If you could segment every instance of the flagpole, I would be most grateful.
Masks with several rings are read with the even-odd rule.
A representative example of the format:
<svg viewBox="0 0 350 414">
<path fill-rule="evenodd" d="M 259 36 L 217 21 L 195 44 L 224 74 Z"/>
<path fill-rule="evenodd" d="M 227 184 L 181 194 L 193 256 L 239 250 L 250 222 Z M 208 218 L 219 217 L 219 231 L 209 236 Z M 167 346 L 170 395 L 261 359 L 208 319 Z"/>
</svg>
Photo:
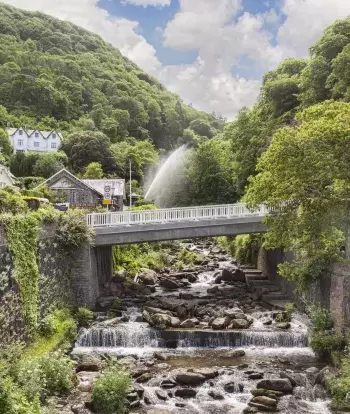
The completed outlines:
<svg viewBox="0 0 350 414">
<path fill-rule="evenodd" d="M 130 193 L 129 195 L 130 199 L 130 209 L 132 206 L 132 182 L 131 184 L 132 176 L 132 169 L 131 158 L 129 161 L 129 179 L 130 191 L 129 189 Z"/>
</svg>

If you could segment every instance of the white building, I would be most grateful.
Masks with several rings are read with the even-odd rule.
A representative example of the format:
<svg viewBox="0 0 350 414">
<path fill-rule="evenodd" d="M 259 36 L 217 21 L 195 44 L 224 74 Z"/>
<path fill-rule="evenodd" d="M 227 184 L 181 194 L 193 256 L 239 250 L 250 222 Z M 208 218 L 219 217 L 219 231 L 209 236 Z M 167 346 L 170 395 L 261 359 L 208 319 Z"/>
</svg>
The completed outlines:
<svg viewBox="0 0 350 414">
<path fill-rule="evenodd" d="M 2 188 L 8 186 L 14 186 L 15 182 L 15 178 L 11 172 L 4 166 L 1 163 L 0 165 L 0 188 Z"/>
<path fill-rule="evenodd" d="M 15 153 L 20 152 L 35 152 L 42 153 L 57 152 L 61 144 L 62 139 L 62 135 L 58 132 L 54 130 L 52 131 L 48 131 L 30 130 L 23 128 L 8 128 L 7 131 Z"/>
</svg>

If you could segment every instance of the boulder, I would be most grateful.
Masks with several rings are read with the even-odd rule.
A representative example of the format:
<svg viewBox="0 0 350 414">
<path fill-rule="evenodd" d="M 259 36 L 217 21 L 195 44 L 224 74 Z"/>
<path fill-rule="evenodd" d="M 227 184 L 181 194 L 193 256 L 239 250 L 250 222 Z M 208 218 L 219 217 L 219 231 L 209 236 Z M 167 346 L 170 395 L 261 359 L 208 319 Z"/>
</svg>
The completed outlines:
<svg viewBox="0 0 350 414">
<path fill-rule="evenodd" d="M 250 406 L 257 408 L 261 411 L 265 411 L 272 412 L 277 411 L 277 401 L 274 399 L 264 396 L 257 396 L 259 397 L 254 397 L 249 403 Z"/>
<path fill-rule="evenodd" d="M 155 285 L 157 282 L 157 276 L 156 272 L 150 269 L 142 268 L 138 273 L 135 279 L 136 282 L 141 283 L 145 285 Z"/>
<path fill-rule="evenodd" d="M 186 276 L 188 281 L 191 283 L 193 283 L 197 282 L 198 279 L 196 275 L 192 273 L 188 273 Z"/>
<path fill-rule="evenodd" d="M 77 364 L 76 368 L 76 372 L 78 373 L 83 371 L 92 372 L 99 372 L 102 368 L 102 364 L 100 359 L 91 355 L 84 355 Z"/>
<path fill-rule="evenodd" d="M 192 372 L 184 372 L 177 374 L 175 378 L 177 383 L 181 384 L 182 385 L 196 386 L 202 384 L 205 380 L 206 379 L 204 375 Z"/>
<path fill-rule="evenodd" d="M 171 379 L 166 379 L 161 382 L 160 386 L 165 389 L 169 389 L 173 388 L 177 385 L 175 381 Z"/>
<path fill-rule="evenodd" d="M 199 323 L 198 319 L 194 318 L 192 319 L 188 319 L 182 322 L 180 325 L 181 328 L 188 329 L 195 328 L 195 326 Z"/>
<path fill-rule="evenodd" d="M 247 319 L 247 317 L 243 312 L 242 310 L 235 308 L 231 308 L 233 309 L 228 309 L 224 311 L 224 315 L 230 318 L 231 319 Z"/>
<path fill-rule="evenodd" d="M 264 373 L 260 372 L 255 372 L 248 375 L 248 377 L 249 379 L 254 380 L 258 380 L 263 378 L 264 377 Z"/>
<path fill-rule="evenodd" d="M 216 294 L 220 291 L 218 286 L 213 286 L 215 287 L 209 288 L 207 289 L 207 293 L 210 294 Z"/>
<path fill-rule="evenodd" d="M 286 373 L 287 372 L 282 371 L 281 373 L 280 371 L 280 378 L 284 378 L 289 380 L 292 386 L 295 387 L 297 384 L 294 378 Z"/>
<path fill-rule="evenodd" d="M 228 322 L 227 318 L 222 317 L 220 318 L 216 318 L 212 321 L 211 325 L 212 329 L 217 330 L 225 329 L 227 327 L 229 320 Z"/>
<path fill-rule="evenodd" d="M 155 352 L 153 355 L 155 359 L 156 359 L 160 361 L 167 361 L 169 358 L 167 354 L 159 352 Z"/>
<path fill-rule="evenodd" d="M 157 389 L 155 392 L 156 395 L 160 400 L 165 401 L 168 399 L 168 395 L 165 391 L 161 389 Z"/>
<path fill-rule="evenodd" d="M 197 391 L 191 388 L 180 388 L 175 391 L 175 396 L 178 397 L 185 399 L 189 398 L 193 398 L 196 396 L 197 392 Z"/>
<path fill-rule="evenodd" d="M 150 325 L 156 329 L 158 329 L 162 330 L 167 328 L 171 326 L 171 318 L 169 315 L 161 314 L 152 314 L 150 318 Z"/>
<path fill-rule="evenodd" d="M 138 383 L 143 383 L 147 382 L 152 378 L 152 374 L 149 372 L 145 372 L 145 373 L 138 377 L 135 381 Z"/>
<path fill-rule="evenodd" d="M 210 390 L 208 393 L 209 396 L 215 400 L 224 400 L 225 397 L 219 392 L 214 390 Z"/>
<path fill-rule="evenodd" d="M 249 327 L 249 322 L 247 320 L 243 319 L 233 319 L 231 322 L 230 328 L 233 329 L 244 329 Z"/>
<path fill-rule="evenodd" d="M 284 393 L 290 393 L 293 391 L 293 387 L 288 379 L 282 379 L 278 378 L 276 379 L 265 379 L 261 381 L 257 384 L 257 388 L 259 389 L 260 388 L 277 391 L 280 391 Z"/>
<path fill-rule="evenodd" d="M 208 379 L 212 379 L 216 378 L 219 374 L 218 370 L 217 370 L 213 368 L 199 368 L 201 369 L 197 369 L 193 370 L 194 373 L 202 375 L 208 380 Z"/>
<path fill-rule="evenodd" d="M 227 282 L 232 282 L 236 281 L 241 282 L 245 282 L 245 276 L 244 272 L 240 269 L 233 265 L 230 265 L 223 268 L 221 276 L 221 280 Z"/>
<path fill-rule="evenodd" d="M 277 329 L 285 330 L 290 329 L 291 325 L 289 322 L 283 322 L 281 323 L 276 323 L 275 326 Z"/>
<path fill-rule="evenodd" d="M 224 358 L 231 358 L 244 357 L 246 354 L 247 353 L 243 350 L 231 350 L 233 351 L 228 351 L 224 354 L 221 356 Z"/>
<path fill-rule="evenodd" d="M 179 284 L 175 281 L 171 279 L 166 278 L 162 278 L 160 282 L 160 286 L 161 286 L 166 289 L 175 290 L 179 288 Z"/>
<path fill-rule="evenodd" d="M 230 393 L 238 393 L 243 392 L 244 388 L 243 384 L 234 382 L 230 382 L 225 384 L 224 383 L 223 389 L 224 387 L 225 392 Z"/>
<path fill-rule="evenodd" d="M 253 414 L 258 413 L 258 409 L 254 407 L 247 407 L 243 410 L 243 414 Z"/>
<path fill-rule="evenodd" d="M 170 311 L 161 309 L 159 308 L 148 306 L 144 306 L 144 310 L 145 310 L 150 314 L 156 314 L 154 313 L 165 314 L 171 316 L 172 316 L 172 313 Z"/>
<path fill-rule="evenodd" d="M 250 391 L 254 397 L 263 396 L 270 397 L 268 398 L 276 399 L 284 395 L 282 392 L 278 391 L 269 390 L 263 389 L 254 389 Z"/>
<path fill-rule="evenodd" d="M 175 317 L 171 317 L 171 327 L 173 328 L 177 328 L 179 327 L 181 322 L 179 318 Z"/>
</svg>

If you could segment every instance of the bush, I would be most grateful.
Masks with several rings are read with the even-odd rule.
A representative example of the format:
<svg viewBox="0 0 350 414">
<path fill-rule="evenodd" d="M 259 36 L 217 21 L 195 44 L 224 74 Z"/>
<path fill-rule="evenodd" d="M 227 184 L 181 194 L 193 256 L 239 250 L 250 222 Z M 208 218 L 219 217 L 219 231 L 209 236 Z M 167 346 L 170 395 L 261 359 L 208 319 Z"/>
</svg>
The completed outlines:
<svg viewBox="0 0 350 414">
<path fill-rule="evenodd" d="M 74 210 L 70 210 L 65 214 L 61 215 L 56 234 L 56 239 L 58 243 L 61 248 L 67 251 L 79 248 L 85 244 L 91 245 L 93 238 L 93 230 L 87 225 L 85 215 L 83 211 Z"/>
<path fill-rule="evenodd" d="M 48 396 L 56 394 L 62 395 L 68 391 L 73 385 L 73 380 L 72 361 L 67 357 L 58 352 L 57 352 L 35 359 L 26 359 L 21 362 L 16 377 L 18 384 L 29 401 L 34 401 L 36 397 L 43 401 Z"/>
<path fill-rule="evenodd" d="M 23 391 L 19 388 L 14 383 L 10 378 L 4 378 L 0 377 L 0 414 L 40 414 L 40 404 L 38 398 L 34 398 L 32 402 L 28 401 Z"/>
<path fill-rule="evenodd" d="M 131 381 L 129 375 L 119 367 L 113 366 L 106 370 L 102 377 L 98 378 L 94 386 L 92 396 L 94 407 L 99 414 L 122 414 L 125 412 L 126 404 L 126 397 L 131 385 Z"/>
<path fill-rule="evenodd" d="M 258 256 L 261 244 L 261 235 L 249 234 L 251 235 L 240 235 L 235 237 L 234 242 L 234 254 L 235 258 L 240 264 L 247 265 L 251 265 L 256 266 L 257 264 Z"/>
<path fill-rule="evenodd" d="M 329 310 L 324 309 L 317 305 L 312 307 L 311 314 L 311 320 L 314 332 L 322 332 L 327 331 L 333 328 L 333 323 L 332 316 Z"/>
<path fill-rule="evenodd" d="M 202 258 L 200 254 L 193 252 L 190 251 L 184 248 L 180 252 L 177 256 L 177 259 L 181 262 L 186 265 L 192 265 L 197 263 L 201 261 Z"/>
<path fill-rule="evenodd" d="M 330 390 L 333 400 L 334 405 L 339 408 L 345 410 L 350 410 L 350 356 L 348 356 L 343 359 L 340 370 L 340 376 L 331 382 Z"/>
<path fill-rule="evenodd" d="M 345 337 L 340 334 L 332 334 L 334 335 L 328 334 L 328 335 L 322 332 L 316 332 L 312 334 L 310 345 L 313 350 L 321 357 L 325 358 L 329 356 L 332 351 L 343 351 L 346 345 Z"/>
<path fill-rule="evenodd" d="M 78 325 L 82 327 L 86 327 L 90 326 L 93 320 L 94 316 L 93 312 L 87 308 L 86 308 L 82 307 L 84 308 L 79 308 L 76 314 L 76 319 L 78 323 Z"/>
</svg>

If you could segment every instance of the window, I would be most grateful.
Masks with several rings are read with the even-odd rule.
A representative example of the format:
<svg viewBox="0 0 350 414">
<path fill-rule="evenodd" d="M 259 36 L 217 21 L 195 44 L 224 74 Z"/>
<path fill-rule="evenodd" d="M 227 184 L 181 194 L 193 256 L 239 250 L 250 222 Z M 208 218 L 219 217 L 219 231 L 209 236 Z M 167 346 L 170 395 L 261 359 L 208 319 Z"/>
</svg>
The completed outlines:
<svg viewBox="0 0 350 414">
<path fill-rule="evenodd" d="M 23 153 L 26 151 L 24 150 L 16 150 L 16 153 Z"/>
<path fill-rule="evenodd" d="M 55 143 L 51 143 L 51 147 L 52 149 L 56 149 L 57 148 L 57 144 Z"/>
<path fill-rule="evenodd" d="M 1 182 L 0 183 L 0 188 L 5 187 L 5 183 Z"/>
<path fill-rule="evenodd" d="M 39 142 L 34 142 L 34 147 L 39 148 L 40 145 Z"/>
<path fill-rule="evenodd" d="M 52 133 L 52 138 L 56 138 L 56 133 Z"/>
<path fill-rule="evenodd" d="M 39 133 L 37 132 L 35 132 L 35 137 L 38 138 L 39 137 Z"/>
<path fill-rule="evenodd" d="M 19 135 L 23 136 L 21 135 L 23 135 L 23 130 L 21 128 L 19 131 Z"/>
<path fill-rule="evenodd" d="M 18 146 L 23 146 L 24 141 L 22 139 L 18 139 Z"/>
</svg>

